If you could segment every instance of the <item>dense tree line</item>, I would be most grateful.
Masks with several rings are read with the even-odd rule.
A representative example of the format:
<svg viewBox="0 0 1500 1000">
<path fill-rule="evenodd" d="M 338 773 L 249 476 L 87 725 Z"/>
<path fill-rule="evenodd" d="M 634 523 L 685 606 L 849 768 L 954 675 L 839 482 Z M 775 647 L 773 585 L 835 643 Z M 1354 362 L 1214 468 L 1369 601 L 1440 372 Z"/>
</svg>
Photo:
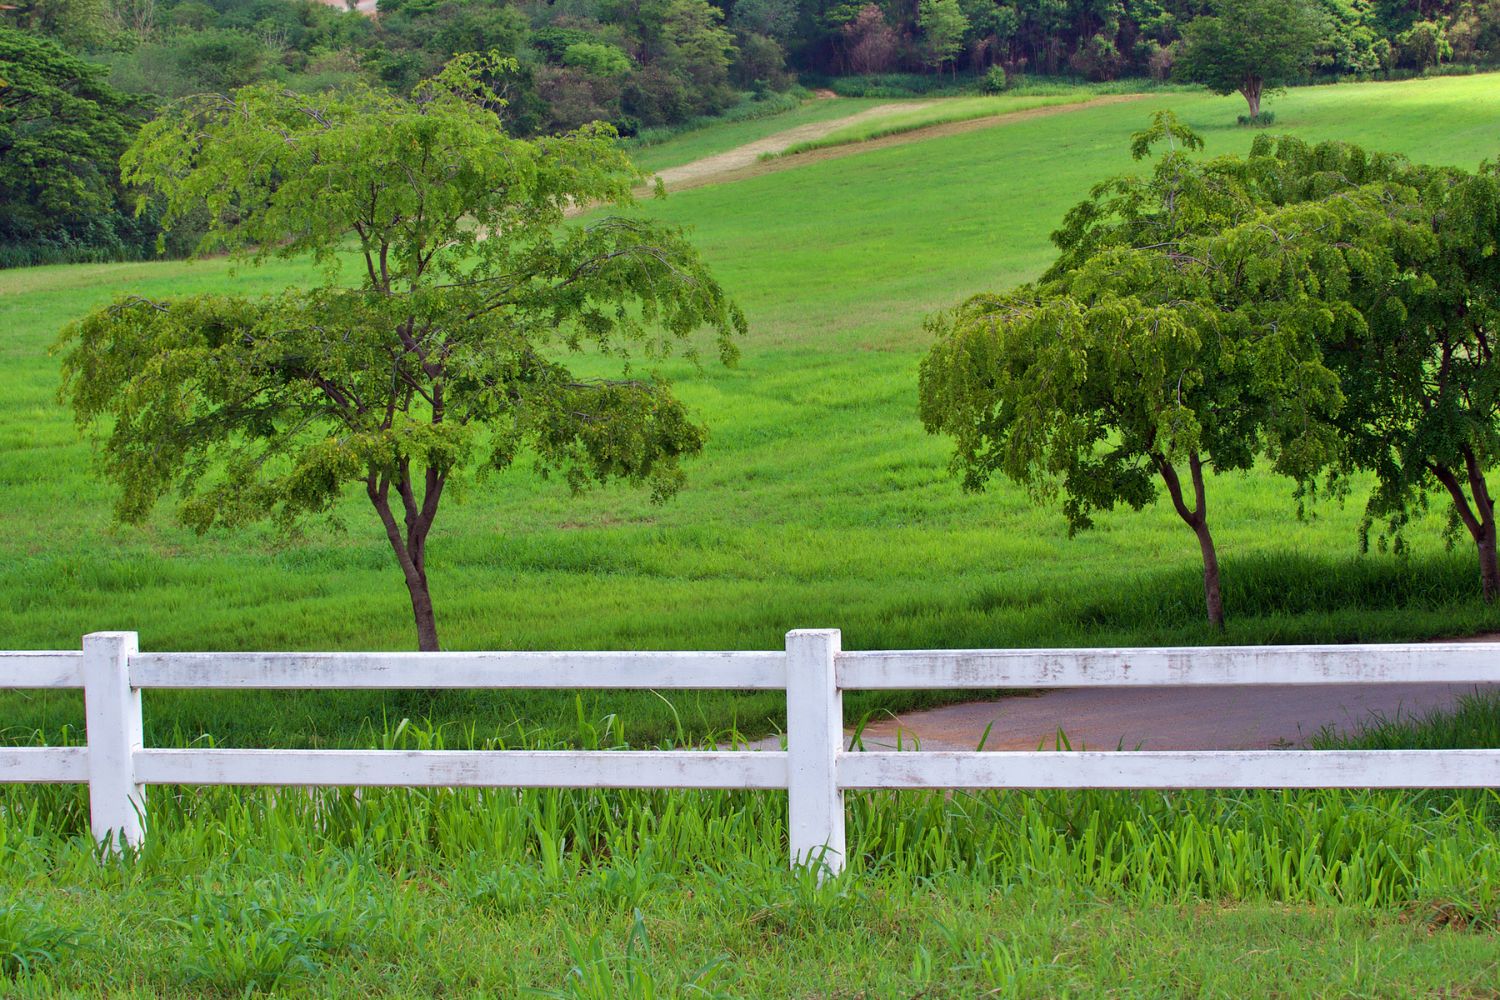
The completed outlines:
<svg viewBox="0 0 1500 1000">
<path fill-rule="evenodd" d="M 861 3 L 853 0 L 803 7 L 789 1 L 784 38 L 792 63 L 798 70 L 828 73 L 961 72 L 979 73 L 996 64 L 1011 72 L 1071 74 L 1100 82 L 1128 76 L 1170 77 L 1190 24 L 1203 15 L 1218 13 L 1223 4 L 1214 0 L 891 0 Z M 1327 75 L 1360 76 L 1427 69 L 1443 62 L 1488 63 L 1500 59 L 1500 3 L 1495 0 L 1307 0 L 1306 7 L 1318 26 L 1314 56 L 1307 70 Z M 778 0 L 739 0 L 738 9 L 778 4 Z M 1287 0 L 1284 6 L 1300 6 L 1300 0 Z"/>
<path fill-rule="evenodd" d="M 752 101 L 806 82 L 838 82 L 840 77 L 902 73 L 895 86 L 920 87 L 936 79 L 1002 87 L 1017 74 L 1064 74 L 1099 81 L 1128 76 L 1189 79 L 1245 95 L 1253 118 L 1263 89 L 1315 75 L 1365 77 L 1424 71 L 1445 62 L 1500 62 L 1500 0 L 761 0 L 378 0 L 377 10 L 314 0 L 20 0 L 0 6 L 0 170 L 7 201 L 0 219 L 0 264 L 142 256 L 159 249 L 152 205 L 137 218 L 118 183 L 115 163 L 128 138 L 166 102 L 267 81 L 301 94 L 357 84 L 405 96 L 458 52 L 494 52 L 511 68 L 491 83 L 506 102 L 496 112 L 512 135 L 550 135 L 601 119 L 628 136 L 712 115 Z M 1254 37 L 1273 68 L 1238 66 Z"/>
</svg>

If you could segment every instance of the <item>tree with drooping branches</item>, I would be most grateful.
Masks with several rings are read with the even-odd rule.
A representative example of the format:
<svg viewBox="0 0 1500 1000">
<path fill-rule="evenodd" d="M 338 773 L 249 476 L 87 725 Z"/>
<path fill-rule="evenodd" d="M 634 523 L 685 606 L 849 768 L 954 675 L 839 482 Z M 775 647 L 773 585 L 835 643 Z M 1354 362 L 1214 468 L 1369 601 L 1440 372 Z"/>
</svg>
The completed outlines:
<svg viewBox="0 0 1500 1000">
<path fill-rule="evenodd" d="M 982 489 L 996 473 L 1017 482 L 1039 501 L 1061 496 L 1071 533 L 1091 527 L 1095 514 L 1121 505 L 1141 510 L 1164 489 L 1177 515 L 1194 533 L 1202 556 L 1206 618 L 1221 629 L 1225 619 L 1219 560 L 1209 516 L 1210 474 L 1249 468 L 1259 460 L 1306 487 L 1342 460 L 1343 440 L 1334 421 L 1344 404 L 1337 375 L 1324 360 L 1323 344 L 1360 332 L 1366 321 L 1351 299 L 1356 282 L 1392 279 L 1396 266 L 1384 243 L 1411 234 L 1408 202 L 1372 188 L 1283 205 L 1267 204 L 1243 158 L 1194 159 L 1197 140 L 1168 114 L 1162 114 L 1133 144 L 1137 157 L 1168 141 L 1149 178 L 1123 177 L 1098 185 L 1055 236 L 1063 254 L 1042 280 L 1005 294 L 976 296 L 930 322 L 937 339 L 920 367 L 921 418 L 929 431 L 954 438 L 952 466 L 968 489 Z"/>
</svg>

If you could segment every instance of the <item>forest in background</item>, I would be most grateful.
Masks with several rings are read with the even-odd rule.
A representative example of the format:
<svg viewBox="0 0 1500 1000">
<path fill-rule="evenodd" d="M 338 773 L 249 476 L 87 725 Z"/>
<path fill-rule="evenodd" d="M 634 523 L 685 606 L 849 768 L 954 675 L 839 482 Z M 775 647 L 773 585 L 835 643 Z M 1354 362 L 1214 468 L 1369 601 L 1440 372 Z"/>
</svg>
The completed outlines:
<svg viewBox="0 0 1500 1000">
<path fill-rule="evenodd" d="M 497 112 L 507 130 L 519 135 L 555 133 L 600 119 L 643 144 L 714 117 L 756 117 L 788 109 L 807 96 L 804 87 L 825 87 L 847 96 L 889 96 L 1004 89 L 1029 74 L 1093 81 L 1171 79 L 1186 25 L 1223 4 L 1201 0 L 703 0 L 379 0 L 375 15 L 314 0 L 21 0 L 0 6 L 0 266 L 180 255 L 192 245 L 194 233 L 162 234 L 150 206 L 137 216 L 133 197 L 120 186 L 115 163 L 126 142 L 165 101 L 267 80 L 305 93 L 358 83 L 406 94 L 458 52 L 497 51 L 516 60 L 500 89 L 509 103 Z M 1500 0 L 1299 0 L 1315 10 L 1320 35 L 1307 78 L 1380 78 L 1500 63 Z"/>
</svg>

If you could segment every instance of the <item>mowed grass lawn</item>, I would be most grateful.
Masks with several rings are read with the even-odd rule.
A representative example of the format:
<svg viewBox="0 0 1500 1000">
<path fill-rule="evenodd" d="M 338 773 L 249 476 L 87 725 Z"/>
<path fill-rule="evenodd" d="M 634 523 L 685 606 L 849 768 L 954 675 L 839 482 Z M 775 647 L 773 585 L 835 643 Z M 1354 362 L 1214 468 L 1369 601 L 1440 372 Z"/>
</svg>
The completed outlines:
<svg viewBox="0 0 1500 1000">
<path fill-rule="evenodd" d="M 430 545 L 440 631 L 447 648 L 778 648 L 790 627 L 840 626 L 847 648 L 1218 642 L 1201 624 L 1197 546 L 1167 508 L 1103 515 L 1096 531 L 1070 540 L 1061 516 L 1001 482 L 985 495 L 964 495 L 946 472 L 948 443 L 925 435 L 915 416 L 916 366 L 926 343 L 922 317 L 974 290 L 1003 288 L 1036 274 L 1050 259 L 1047 234 L 1094 180 L 1131 167 L 1127 139 L 1157 107 L 1172 107 L 1205 136 L 1210 154 L 1245 149 L 1253 133 L 1233 126 L 1239 100 L 1168 92 L 1125 104 L 1062 112 L 991 129 L 845 156 L 649 202 L 643 210 L 686 225 L 748 312 L 752 327 L 737 368 L 662 364 L 711 431 L 707 455 L 690 464 L 688 489 L 663 507 L 624 487 L 572 498 L 558 482 L 539 482 L 521 469 L 476 485 L 463 504 L 446 501 Z M 414 644 L 405 592 L 374 516 L 351 494 L 340 531 L 320 524 L 290 543 L 267 529 L 195 538 L 162 511 L 146 528 L 112 528 L 109 489 L 90 472 L 90 452 L 55 399 L 58 360 L 47 352 L 64 323 L 116 295 L 271 290 L 312 276 L 296 263 L 250 268 L 212 261 L 43 268 L 0 273 L 0 609 L 0 648 L 75 648 L 82 632 L 136 628 L 146 649 L 405 649 Z M 1288 484 L 1258 473 L 1215 478 L 1209 496 L 1226 579 L 1230 641 L 1391 639 L 1467 633 L 1500 626 L 1500 616 L 1479 603 L 1469 551 L 1444 549 L 1441 509 L 1410 531 L 1411 558 L 1356 554 L 1362 487 L 1346 505 L 1320 504 L 1311 520 L 1297 520 Z M 359 741 L 361 725 L 410 713 L 472 722 L 485 731 L 520 719 L 558 733 L 572 729 L 574 695 L 160 695 L 149 698 L 148 723 L 156 739 L 209 734 L 235 744 Z M 1500 77 L 1478 77 L 1297 89 L 1273 102 L 1279 128 L 1311 138 L 1345 138 L 1431 160 L 1472 165 L 1500 150 Z M 660 698 L 629 693 L 584 695 L 585 715 L 621 712 L 640 741 L 688 730 L 762 733 L 779 724 L 780 698 L 717 693 Z M 82 720 L 75 697 L 6 693 L 0 711 L 13 739 Z M 913 702 L 885 694 L 854 701 L 851 711 Z"/>
</svg>

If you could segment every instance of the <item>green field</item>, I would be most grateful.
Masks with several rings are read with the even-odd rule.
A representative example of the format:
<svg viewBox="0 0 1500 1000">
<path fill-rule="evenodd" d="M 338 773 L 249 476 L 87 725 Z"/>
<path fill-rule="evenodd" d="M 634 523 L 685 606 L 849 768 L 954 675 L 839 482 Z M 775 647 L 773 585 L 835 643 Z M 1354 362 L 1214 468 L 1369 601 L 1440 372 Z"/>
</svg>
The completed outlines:
<svg viewBox="0 0 1500 1000">
<path fill-rule="evenodd" d="M 1060 106 L 1084 101 L 1094 96 L 1090 91 L 1081 88 L 1071 92 L 1031 95 L 1002 95 L 938 100 L 872 120 L 859 122 L 836 129 L 821 138 L 793 144 L 782 155 L 794 155 L 816 149 L 852 144 L 940 125 L 1003 115 L 1045 107 Z"/>
<path fill-rule="evenodd" d="M 946 474 L 947 445 L 924 434 L 915 417 L 915 367 L 924 345 L 921 317 L 973 290 L 1004 287 L 1034 274 L 1049 260 L 1047 233 L 1093 180 L 1130 166 L 1126 138 L 1156 106 L 1172 106 L 1205 135 L 1211 153 L 1245 148 L 1251 133 L 1232 126 L 1236 101 L 1175 92 L 821 162 L 651 201 L 644 209 L 689 226 L 753 323 L 738 368 L 665 366 L 712 434 L 682 496 L 662 507 L 624 488 L 576 499 L 519 471 L 485 483 L 440 516 L 430 548 L 440 627 L 449 648 L 777 648 L 790 627 L 840 626 L 847 648 L 1215 641 L 1200 623 L 1195 544 L 1168 509 L 1103 516 L 1095 533 L 1069 540 L 1062 517 L 1001 484 L 983 496 L 965 496 Z M 145 529 L 111 528 L 108 488 L 89 473 L 89 451 L 54 398 L 58 361 L 47 352 L 64 322 L 124 291 L 160 296 L 215 288 L 272 289 L 308 277 L 293 263 L 255 269 L 211 261 L 45 268 L 0 273 L 0 356 L 8 390 L 0 400 L 0 482 L 4 489 L 0 647 L 73 648 L 84 631 L 138 628 L 145 649 L 284 648 L 408 648 L 412 642 L 404 590 L 373 517 L 351 496 L 341 532 L 314 525 L 304 540 L 278 545 L 269 530 L 195 538 L 162 513 Z M 1287 484 L 1259 475 L 1231 475 L 1215 485 L 1215 530 L 1225 567 L 1230 641 L 1406 638 L 1472 632 L 1500 625 L 1500 617 L 1474 599 L 1467 552 L 1445 550 L 1439 513 L 1412 532 L 1412 559 L 1357 554 L 1360 489 L 1346 506 L 1322 505 L 1312 521 L 1298 522 Z M 1447 162 L 1476 163 L 1500 142 L 1500 88 L 1491 76 L 1294 90 L 1275 104 L 1282 124 L 1299 135 L 1344 137 Z M 414 710 L 491 723 L 569 724 L 572 696 L 483 699 L 457 694 L 414 706 L 410 697 L 275 696 L 274 723 L 216 697 L 162 695 L 148 709 L 155 733 L 206 733 L 243 743 L 342 739 L 367 720 Z M 763 732 L 777 724 L 777 698 L 707 694 L 679 699 L 678 710 L 694 729 Z M 6 718 L 22 733 L 80 719 L 75 699 L 5 696 Z M 674 714 L 655 697 L 601 694 L 589 707 L 626 713 L 646 739 L 673 731 Z M 898 703 L 885 696 L 856 701 L 855 708 Z"/>
<path fill-rule="evenodd" d="M 399 790 L 319 793 L 153 788 L 148 845 L 138 858 L 100 864 L 80 789 L 0 787 L 0 994 L 23 996 L 466 996 L 661 997 L 718 996 L 1496 996 L 1500 880 L 1495 793 L 851 794 L 851 873 L 824 886 L 784 870 L 785 797 L 778 794 Z M 1156 107 L 1172 107 L 1205 136 L 1210 154 L 1245 149 L 1252 133 L 1232 126 L 1239 100 L 1176 92 L 812 162 L 651 202 L 641 209 L 688 225 L 753 324 L 737 368 L 664 364 L 712 435 L 681 496 L 663 507 L 622 488 L 577 498 L 517 471 L 480 485 L 439 517 L 429 557 L 441 631 L 448 648 L 778 648 L 790 627 L 841 626 L 846 648 L 1414 639 L 1500 629 L 1500 612 L 1482 605 L 1469 552 L 1444 548 L 1440 510 L 1412 528 L 1409 558 L 1356 552 L 1362 490 L 1299 521 L 1288 484 L 1254 473 L 1217 480 L 1211 496 L 1231 624 L 1222 638 L 1203 626 L 1196 544 L 1168 509 L 1102 516 L 1096 532 L 1069 540 L 1062 517 L 1006 486 L 969 497 L 946 475 L 947 445 L 923 434 L 914 412 L 923 316 L 971 291 L 1006 287 L 1048 263 L 1047 233 L 1095 179 L 1130 167 L 1128 137 Z M 84 631 L 137 628 L 145 649 L 401 649 L 414 645 L 405 593 L 382 535 L 360 501 L 290 543 L 265 530 L 194 538 L 162 511 L 144 528 L 111 527 L 109 490 L 89 472 L 90 452 L 55 399 L 58 360 L 47 352 L 66 321 L 118 294 L 274 289 L 312 277 L 296 263 L 249 269 L 211 261 L 0 271 L 0 609 L 0 648 L 75 648 Z M 234 745 L 631 746 L 774 730 L 783 708 L 774 694 L 527 693 L 151 693 L 146 702 L 148 741 Z M 1423 159 L 1471 165 L 1500 151 L 1500 77 L 1296 89 L 1271 104 L 1283 130 L 1401 150 Z M 1448 720 L 1380 728 L 1352 746 L 1494 746 L 1500 743 L 1500 705 L 1489 699 Z M 0 693 L 5 740 L 76 739 L 83 712 L 76 696 Z M 690 160 L 825 112 L 828 101 L 773 118 L 693 132 L 647 152 L 654 167 Z M 916 701 L 894 694 L 849 699 L 848 715 Z"/>
<path fill-rule="evenodd" d="M 830 121 L 850 116 L 873 107 L 900 102 L 865 98 L 812 99 L 787 112 L 740 122 L 720 123 L 685 132 L 666 142 L 643 146 L 632 150 L 636 162 L 645 169 L 655 171 L 682 164 L 731 149 L 801 125 Z"/>
</svg>

